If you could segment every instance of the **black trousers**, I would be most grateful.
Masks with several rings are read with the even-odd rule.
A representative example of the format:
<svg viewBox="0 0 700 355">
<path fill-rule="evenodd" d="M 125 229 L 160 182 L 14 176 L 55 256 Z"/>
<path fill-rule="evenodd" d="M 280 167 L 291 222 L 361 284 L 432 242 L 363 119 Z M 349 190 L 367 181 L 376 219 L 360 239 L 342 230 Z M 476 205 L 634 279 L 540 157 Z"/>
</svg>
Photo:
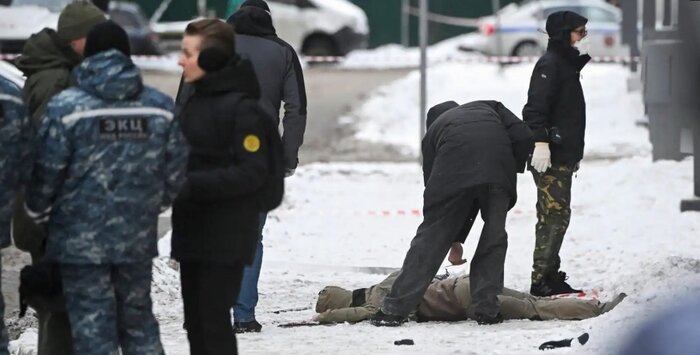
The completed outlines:
<svg viewBox="0 0 700 355">
<path fill-rule="evenodd" d="M 199 262 L 182 262 L 180 266 L 182 293 L 184 308 L 185 322 L 191 355 L 228 355 L 237 354 L 237 344 L 231 321 L 230 309 L 237 298 L 240 288 L 244 264 L 228 265 Z"/>
<path fill-rule="evenodd" d="M 455 194 L 448 200 L 424 211 L 424 220 L 419 227 L 407 253 L 400 273 L 383 303 L 382 311 L 387 314 L 406 316 L 416 309 L 431 281 L 434 277 L 452 244 L 463 231 L 463 227 L 472 206 L 477 205 L 485 223 L 471 264 L 470 277 L 472 304 L 472 311 L 495 317 L 501 307 L 496 296 L 502 292 L 503 286 L 505 257 L 507 249 L 507 234 L 505 228 L 506 217 L 511 197 L 504 189 L 497 185 L 485 184 Z"/>
</svg>

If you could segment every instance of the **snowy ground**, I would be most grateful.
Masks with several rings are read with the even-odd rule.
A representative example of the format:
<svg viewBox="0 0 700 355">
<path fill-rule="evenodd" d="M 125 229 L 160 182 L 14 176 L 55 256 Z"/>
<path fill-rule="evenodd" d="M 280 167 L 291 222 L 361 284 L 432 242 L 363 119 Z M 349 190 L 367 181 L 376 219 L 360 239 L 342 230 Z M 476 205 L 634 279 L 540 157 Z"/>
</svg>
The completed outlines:
<svg viewBox="0 0 700 355">
<path fill-rule="evenodd" d="M 644 118 L 639 94 L 627 94 L 624 84 L 627 75 L 622 67 L 593 65 L 584 72 L 584 83 L 589 105 L 588 156 L 574 182 L 573 220 L 562 251 L 563 266 L 576 287 L 604 289 L 600 298 L 607 300 L 620 291 L 631 295 L 616 310 L 599 318 L 577 322 L 548 322 L 514 321 L 491 327 L 478 327 L 474 322 L 411 324 L 395 329 L 378 329 L 368 324 L 288 329 L 276 327 L 281 322 L 311 318 L 313 310 L 275 314 L 275 310 L 313 306 L 317 292 L 327 284 L 350 288 L 365 287 L 382 279 L 389 269 L 398 267 L 421 219 L 413 213 L 421 208 L 422 184 L 419 164 L 316 164 L 304 166 L 289 181 L 285 204 L 270 216 L 265 231 L 265 253 L 258 318 L 264 325 L 263 333 L 239 335 L 239 349 L 246 354 L 299 353 L 364 354 L 375 353 L 412 353 L 521 354 L 538 353 L 537 346 L 544 341 L 591 333 L 591 340 L 584 348 L 558 350 L 550 353 L 611 354 L 629 329 L 652 313 L 700 289 L 698 285 L 700 242 L 696 236 L 700 223 L 697 213 L 679 214 L 679 201 L 692 195 L 692 161 L 651 163 L 647 132 L 636 123 Z M 498 74 L 496 67 L 441 65 L 431 70 L 432 102 L 453 98 L 461 102 L 481 98 L 500 98 L 518 114 L 524 100 L 530 66 L 513 66 Z M 527 290 L 534 241 L 535 195 L 531 176 L 522 175 L 519 182 L 520 199 L 508 219 L 510 244 L 506 268 L 506 286 Z M 396 138 L 396 144 L 402 144 L 402 135 L 417 136 L 417 126 L 406 123 L 415 117 L 415 97 L 409 89 L 417 77 L 413 74 L 377 92 L 358 112 L 366 112 L 358 126 L 377 124 L 388 128 L 380 139 Z M 165 306 L 159 308 L 159 316 L 171 321 L 162 321 L 164 340 L 170 354 L 183 354 L 187 352 L 178 308 Z M 467 242 L 466 257 L 473 253 L 478 234 L 473 232 Z M 412 338 L 416 346 L 396 348 L 393 340 Z"/>
<path fill-rule="evenodd" d="M 692 196 L 692 161 L 651 163 L 647 131 L 636 124 L 644 117 L 639 93 L 629 95 L 625 89 L 626 71 L 617 66 L 593 65 L 584 70 L 584 87 L 588 102 L 587 157 L 574 181 L 572 223 L 562 250 L 563 269 L 570 275 L 573 286 L 604 289 L 600 297 L 605 301 L 620 291 L 630 295 L 616 310 L 603 316 L 585 321 L 509 321 L 497 326 L 481 327 L 472 322 L 410 324 L 394 329 L 376 328 L 368 324 L 286 329 L 277 327 L 278 323 L 312 318 L 313 309 L 275 314 L 277 310 L 313 306 L 318 290 L 327 285 L 339 285 L 350 289 L 368 286 L 382 279 L 390 270 L 399 267 L 421 218 L 413 211 L 422 209 L 422 180 L 418 163 L 372 163 L 314 164 L 302 166 L 288 182 L 285 203 L 269 217 L 265 230 L 265 254 L 260 286 L 260 300 L 257 317 L 264 327 L 262 333 L 238 336 L 241 354 L 312 353 L 343 354 L 389 354 L 398 353 L 443 354 L 536 354 L 540 343 L 590 332 L 591 340 L 584 348 L 555 350 L 551 354 L 611 354 L 632 327 L 660 309 L 700 290 L 700 263 L 699 214 L 679 212 L 679 200 Z M 478 99 L 500 99 L 518 115 L 524 103 L 531 65 L 510 66 L 500 73 L 496 66 L 441 64 L 430 69 L 431 104 L 450 99 L 462 102 Z M 406 154 L 415 154 L 418 135 L 416 73 L 371 94 L 369 100 L 343 121 L 357 127 L 358 138 L 384 140 L 405 147 Z M 534 243 L 535 193 L 531 176 L 522 174 L 519 180 L 520 199 L 508 217 L 509 248 L 506 266 L 506 286 L 527 291 Z M 182 320 L 178 275 L 164 258 L 156 262 L 153 297 L 167 354 L 188 354 L 188 348 Z M 480 227 L 478 223 L 467 241 L 465 255 L 469 260 L 476 244 Z M 394 340 L 413 338 L 416 346 L 394 347 Z"/>
</svg>

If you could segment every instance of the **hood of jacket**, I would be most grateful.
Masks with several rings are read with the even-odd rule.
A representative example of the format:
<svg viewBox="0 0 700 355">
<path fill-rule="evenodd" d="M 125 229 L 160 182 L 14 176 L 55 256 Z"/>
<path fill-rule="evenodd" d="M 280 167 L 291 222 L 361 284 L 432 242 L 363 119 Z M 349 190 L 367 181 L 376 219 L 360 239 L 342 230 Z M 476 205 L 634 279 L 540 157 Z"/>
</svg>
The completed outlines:
<svg viewBox="0 0 700 355">
<path fill-rule="evenodd" d="M 263 36 L 276 35 L 276 31 L 273 25 L 271 14 L 263 9 L 252 6 L 246 6 L 240 8 L 228 18 L 227 22 L 233 25 L 236 33 L 240 34 L 258 36 Z"/>
<path fill-rule="evenodd" d="M 81 59 L 72 49 L 69 44 L 60 39 L 55 31 L 46 27 L 45 29 L 31 36 L 24 46 L 21 56 L 15 62 L 18 68 L 28 77 L 37 72 L 49 69 L 63 68 L 70 71 L 79 63 Z"/>
<path fill-rule="evenodd" d="M 260 98 L 260 90 L 257 77 L 249 60 L 235 56 L 221 69 L 213 72 L 209 72 L 203 77 L 193 83 L 196 92 L 207 95 L 211 95 L 234 91 L 243 93 L 256 100 Z"/>
<path fill-rule="evenodd" d="M 588 19 L 572 11 L 557 11 L 548 16 L 546 24 L 546 31 L 551 41 L 560 42 L 561 45 L 570 46 L 570 32 L 578 27 L 586 25 L 588 21 Z"/>
<path fill-rule="evenodd" d="M 444 113 L 454 108 L 460 106 L 456 102 L 452 101 L 447 101 L 432 107 L 428 110 L 427 114 L 426 125 L 427 130 L 435 121 L 439 117 Z"/>
<path fill-rule="evenodd" d="M 319 294 L 315 309 L 317 313 L 322 313 L 329 310 L 351 307 L 352 303 L 352 298 L 353 292 L 336 286 L 328 286 L 321 290 Z"/>
<path fill-rule="evenodd" d="M 143 88 L 142 80 L 139 69 L 135 66 L 131 59 L 116 49 L 105 51 L 87 58 L 78 66 L 73 71 L 73 75 L 79 88 L 90 94 L 106 100 L 115 100 L 119 101 L 131 98 L 139 94 Z"/>
</svg>

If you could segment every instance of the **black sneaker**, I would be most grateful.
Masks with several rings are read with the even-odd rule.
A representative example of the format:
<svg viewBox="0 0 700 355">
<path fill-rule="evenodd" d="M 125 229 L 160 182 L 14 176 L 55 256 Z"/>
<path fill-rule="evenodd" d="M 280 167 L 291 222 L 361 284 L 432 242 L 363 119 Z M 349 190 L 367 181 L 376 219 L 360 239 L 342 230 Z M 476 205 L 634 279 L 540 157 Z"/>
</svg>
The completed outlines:
<svg viewBox="0 0 700 355">
<path fill-rule="evenodd" d="M 262 325 L 255 320 L 251 320 L 253 321 L 241 322 L 234 322 L 233 326 L 234 332 L 238 334 L 243 333 L 257 333 L 261 332 L 262 326 Z"/>
<path fill-rule="evenodd" d="M 565 272 L 559 271 L 558 273 L 550 277 L 546 277 L 538 282 L 531 284 L 530 294 L 534 296 L 543 297 L 562 294 L 580 293 L 583 291 L 574 289 L 565 281 L 568 279 Z"/>
<path fill-rule="evenodd" d="M 407 321 L 407 318 L 402 316 L 387 314 L 383 313 L 380 309 L 375 315 L 370 318 L 370 323 L 375 326 L 382 327 L 396 327 L 402 324 Z"/>
<path fill-rule="evenodd" d="M 498 324 L 503 322 L 503 318 L 500 312 L 493 316 L 489 316 L 484 314 L 476 313 L 476 320 L 479 325 L 491 325 Z"/>
<path fill-rule="evenodd" d="M 573 289 L 566 281 L 568 277 L 565 272 L 559 271 L 553 278 L 555 281 L 555 285 L 554 289 L 557 294 L 561 294 L 580 293 L 583 291 L 578 289 Z"/>
</svg>

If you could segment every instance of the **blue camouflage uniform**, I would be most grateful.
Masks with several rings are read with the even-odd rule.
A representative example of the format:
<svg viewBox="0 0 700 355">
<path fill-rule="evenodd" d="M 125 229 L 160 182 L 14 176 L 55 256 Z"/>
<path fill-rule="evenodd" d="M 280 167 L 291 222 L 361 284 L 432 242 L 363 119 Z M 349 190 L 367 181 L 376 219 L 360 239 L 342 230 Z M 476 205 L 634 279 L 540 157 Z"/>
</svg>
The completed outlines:
<svg viewBox="0 0 700 355">
<path fill-rule="evenodd" d="M 39 221 L 47 220 L 50 237 L 47 242 L 45 259 L 60 263 L 65 298 L 72 329 L 76 354 L 113 354 L 120 345 L 123 354 L 162 354 L 157 321 L 153 318 L 150 291 L 152 260 L 157 254 L 157 216 L 169 206 L 176 196 L 183 181 L 188 149 L 177 120 L 173 118 L 173 100 L 154 89 L 143 86 L 139 71 L 128 57 L 113 49 L 86 58 L 72 73 L 78 85 L 61 92 L 50 101 L 38 133 L 36 159 L 27 191 L 26 207 L 29 215 Z"/>
<path fill-rule="evenodd" d="M 0 76 L 0 248 L 4 248 L 10 245 L 10 223 L 13 210 L 14 199 L 22 179 L 26 179 L 27 171 L 27 164 L 30 145 L 29 144 L 31 131 L 28 117 L 21 96 L 20 88 Z M 4 300 L 0 292 L 0 333 L 0 355 L 8 354 L 8 337 L 4 321 Z"/>
</svg>

